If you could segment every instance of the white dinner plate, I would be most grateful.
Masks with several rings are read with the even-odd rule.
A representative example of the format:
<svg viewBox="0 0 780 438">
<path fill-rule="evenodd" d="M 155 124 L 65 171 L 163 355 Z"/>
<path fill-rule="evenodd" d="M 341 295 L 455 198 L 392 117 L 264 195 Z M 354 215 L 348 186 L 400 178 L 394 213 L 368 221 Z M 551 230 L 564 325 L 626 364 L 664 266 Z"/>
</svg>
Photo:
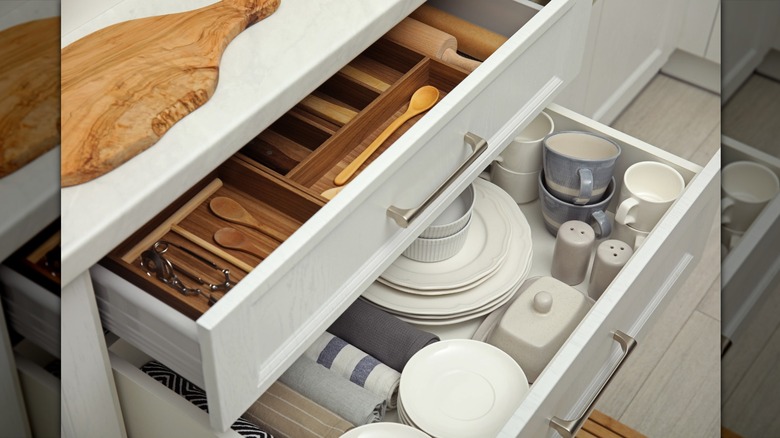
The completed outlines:
<svg viewBox="0 0 780 438">
<path fill-rule="evenodd" d="M 512 231 L 508 216 L 502 213 L 498 200 L 489 186 L 496 187 L 489 182 L 479 179 L 474 182 L 475 192 L 475 203 L 472 214 L 472 220 L 464 246 L 455 256 L 439 262 L 429 263 L 416 261 L 400 255 L 381 275 L 385 283 L 423 291 L 452 289 L 474 284 L 497 270 L 507 256 L 509 249 L 508 237 Z"/>
<path fill-rule="evenodd" d="M 506 260 L 498 271 L 484 282 L 472 288 L 456 294 L 425 296 L 406 293 L 378 282 L 372 283 L 363 294 L 364 298 L 392 313 L 410 318 L 429 319 L 433 316 L 450 316 L 467 314 L 481 309 L 518 287 L 529 273 L 532 260 L 532 244 L 530 227 L 525 217 L 510 196 L 494 185 L 488 183 L 481 192 L 498 201 L 498 211 L 509 218 L 512 229 L 512 235 Z"/>
<path fill-rule="evenodd" d="M 384 423 L 380 422 L 360 426 L 352 429 L 341 435 L 341 438 L 430 438 L 430 436 L 415 428 L 407 425 L 395 423 Z"/>
<path fill-rule="evenodd" d="M 493 312 L 500 308 L 512 300 L 516 295 L 518 287 L 515 287 L 508 293 L 489 305 L 469 313 L 462 315 L 456 315 L 444 318 L 428 317 L 401 315 L 394 315 L 398 318 L 409 323 L 424 326 L 440 326 L 457 324 L 484 316 Z"/>
<path fill-rule="evenodd" d="M 465 339 L 457 339 L 436 342 L 422 349 L 409 360 L 402 373 L 399 390 L 403 395 L 404 410 L 409 419 L 423 431 L 433 436 L 452 438 L 464 438 L 496 436 L 502 427 L 517 408 L 530 389 L 525 374 L 519 366 L 508 354 L 493 346 L 482 342 Z"/>
<path fill-rule="evenodd" d="M 407 322 L 424 325 L 443 325 L 459 323 L 485 315 L 497 309 L 509 301 L 514 297 L 530 271 L 530 263 L 528 269 L 524 274 L 517 278 L 521 279 L 504 294 L 498 296 L 494 299 L 480 307 L 461 312 L 441 315 L 412 315 L 379 306 L 375 303 L 372 304 L 391 314 Z"/>
</svg>

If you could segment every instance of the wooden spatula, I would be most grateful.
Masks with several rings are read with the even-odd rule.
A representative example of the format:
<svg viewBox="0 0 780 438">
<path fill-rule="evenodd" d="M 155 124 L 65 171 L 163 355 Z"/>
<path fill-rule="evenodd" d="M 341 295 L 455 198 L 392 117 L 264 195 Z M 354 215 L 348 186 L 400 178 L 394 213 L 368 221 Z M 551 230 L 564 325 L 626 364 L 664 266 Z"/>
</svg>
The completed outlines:
<svg viewBox="0 0 780 438">
<path fill-rule="evenodd" d="M 278 8 L 280 0 L 224 0 L 193 11 L 132 20 L 106 27 L 75 42 L 62 50 L 62 135 L 61 181 L 62 187 L 83 183 L 110 171 L 152 145 L 174 124 L 209 100 L 217 85 L 219 64 L 222 54 L 230 41 L 246 28 L 271 14 Z"/>
<path fill-rule="evenodd" d="M 59 38 L 60 34 L 59 17 L 54 17 L 21 24 L 0 31 L 0 178 L 15 171 L 55 146 L 59 143 L 59 110 L 60 104 L 59 73 Z"/>
</svg>

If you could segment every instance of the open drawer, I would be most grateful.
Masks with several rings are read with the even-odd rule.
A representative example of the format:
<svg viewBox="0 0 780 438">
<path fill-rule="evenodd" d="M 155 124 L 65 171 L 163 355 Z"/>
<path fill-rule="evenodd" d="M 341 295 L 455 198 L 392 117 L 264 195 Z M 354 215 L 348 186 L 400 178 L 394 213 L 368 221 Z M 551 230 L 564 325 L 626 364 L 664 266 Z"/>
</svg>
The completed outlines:
<svg viewBox="0 0 780 438">
<path fill-rule="evenodd" d="M 196 195 L 220 171 L 235 178 L 227 185 L 241 185 L 241 176 L 226 168 L 259 169 L 243 192 L 263 192 L 278 201 L 277 210 L 291 200 L 305 206 L 305 212 L 294 218 L 295 227 L 281 230 L 284 238 L 261 257 L 263 261 L 217 302 L 195 314 L 185 314 L 101 266 L 94 266 L 91 271 L 104 326 L 208 391 L 212 427 L 224 431 L 356 297 L 399 255 L 404 248 L 468 185 L 532 118 L 576 75 L 582 55 L 590 2 L 581 0 L 554 0 L 543 8 L 532 2 L 492 1 L 492 14 L 510 19 L 512 28 L 495 29 L 511 37 L 472 73 L 445 68 L 438 61 L 421 59 L 402 78 L 434 78 L 445 96 L 356 176 L 337 197 L 328 202 L 320 195 L 324 182 L 358 149 L 336 149 L 333 155 L 320 152 L 324 144 L 289 169 L 256 162 L 265 154 L 262 144 L 252 146 L 250 141 L 265 129 L 285 131 L 284 113 L 255 115 L 237 114 L 237 119 L 253 118 L 252 128 L 237 128 L 217 140 L 212 133 L 196 136 L 180 127 L 200 121 L 211 126 L 212 104 L 228 111 L 242 108 L 243 99 L 219 104 L 219 89 L 211 101 L 172 129 L 159 143 L 113 172 L 88 183 L 63 190 L 63 248 L 64 284 L 136 232 L 146 233 L 159 224 L 154 220 L 181 208 L 178 200 Z M 388 206 L 411 207 L 419 205 L 461 167 L 459 172 L 405 229 L 386 216 Z M 295 102 L 288 96 L 276 103 L 287 111 L 308 94 L 339 86 L 323 77 L 314 87 L 295 91 Z M 192 163 L 187 173 L 159 165 L 183 166 L 164 158 L 183 144 L 189 144 L 186 162 Z M 469 17 L 469 2 L 442 2 L 436 6 L 456 7 L 451 12 Z M 325 162 L 330 164 L 311 173 L 295 166 Z M 362 52 L 346 45 L 341 59 L 350 60 Z M 253 157 L 247 148 L 232 156 L 247 144 L 261 152 Z M 402 86 L 394 83 L 386 92 L 391 103 L 390 95 Z M 273 182 L 274 191 L 266 191 L 260 181 Z M 471 139 L 480 148 L 473 155 L 468 143 Z M 129 181 L 149 181 L 143 189 Z M 263 29 L 274 28 L 273 15 Z M 348 61 L 344 61 L 329 73 L 337 73 Z M 361 112 L 352 123 L 368 118 Z M 327 22 L 330 11 L 317 21 Z"/>
<path fill-rule="evenodd" d="M 668 212 L 533 385 L 529 394 L 505 427 L 505 436 L 546 436 L 551 417 L 572 418 L 586 410 L 590 398 L 597 393 L 620 356 L 611 332 L 619 329 L 641 342 L 643 330 L 668 301 L 696 264 L 704 245 L 709 224 L 719 203 L 718 188 L 719 155 L 703 168 L 553 104 L 547 109 L 558 129 L 578 129 L 598 132 L 616 140 L 623 149 L 615 174 L 621 174 L 634 162 L 646 160 L 662 161 L 677 169 L 684 177 L 688 188 Z M 240 284 L 197 321 L 193 321 L 102 266 L 96 266 L 91 270 L 105 327 L 200 386 L 206 382 L 198 359 L 208 350 L 215 354 L 216 346 L 201 342 L 201 321 L 239 290 Z M 260 307 L 244 317 L 263 315 L 266 329 L 282 334 L 287 325 L 298 324 L 290 328 L 297 336 L 276 355 L 287 354 L 286 358 L 276 359 L 285 364 L 297 358 L 303 350 L 359 293 L 333 296 L 313 312 L 326 315 L 315 321 L 294 322 L 296 313 L 309 304 L 302 301 L 274 302 L 273 311 L 286 313 L 276 320 Z M 543 227 L 538 201 L 520 206 L 532 228 L 534 247 L 534 261 L 529 276 L 549 275 L 554 239 Z M 480 321 L 475 321 L 435 330 L 444 338 L 471 337 Z M 248 329 L 231 332 L 233 342 L 273 342 L 248 330 L 258 330 L 254 320 L 243 320 Z M 316 280 L 299 273 L 295 285 L 306 287 Z M 251 361 L 246 353 L 229 356 L 235 363 Z M 356 286 L 360 288 L 377 276 L 378 272 L 370 275 Z M 268 374 L 264 383 L 267 388 L 276 376 Z M 312 217 L 317 218 L 337 197 Z M 242 374 L 248 371 L 235 367 L 233 372 Z M 244 279 L 243 285 L 263 264 Z M 247 409 L 253 398 L 242 409 Z"/>
<path fill-rule="evenodd" d="M 721 303 L 723 324 L 722 333 L 728 339 L 732 339 L 742 323 L 756 305 L 760 303 L 762 296 L 774 282 L 780 270 L 780 263 L 777 258 L 777 242 L 780 237 L 780 197 L 775 197 L 765 207 L 722 261 L 722 278 Z M 751 161 L 764 165 L 780 177 L 780 159 L 753 148 L 729 137 L 722 136 L 723 166 L 736 161 Z"/>
<path fill-rule="evenodd" d="M 56 357 L 60 356 L 60 290 L 58 281 L 59 269 L 59 224 L 55 221 L 40 232 L 20 248 L 0 265 L 0 293 L 8 324 L 19 334 L 29 341 Z"/>
</svg>

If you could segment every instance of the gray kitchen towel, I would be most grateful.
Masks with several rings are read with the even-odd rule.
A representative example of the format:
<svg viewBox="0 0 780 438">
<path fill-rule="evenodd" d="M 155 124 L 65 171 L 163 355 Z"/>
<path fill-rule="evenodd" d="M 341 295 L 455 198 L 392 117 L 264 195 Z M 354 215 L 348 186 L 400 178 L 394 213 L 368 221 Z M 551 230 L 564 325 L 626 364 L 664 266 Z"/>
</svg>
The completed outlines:
<svg viewBox="0 0 780 438">
<path fill-rule="evenodd" d="M 341 376 L 360 386 L 365 388 L 372 392 L 385 398 L 388 409 L 395 409 L 401 374 L 366 353 L 343 340 L 326 332 L 321 335 L 306 351 L 305 355 L 319 364 L 335 372 Z"/>
<path fill-rule="evenodd" d="M 372 356 L 396 371 L 402 372 L 404 367 L 411 357 L 424 347 L 439 340 L 436 335 L 416 328 L 409 324 L 382 310 L 362 299 L 357 299 L 326 331 Z"/>
<path fill-rule="evenodd" d="M 380 421 L 385 414 L 386 404 L 384 398 L 340 376 L 336 373 L 310 359 L 304 355 L 298 358 L 282 375 L 279 379 L 280 382 L 357 426 Z"/>
</svg>

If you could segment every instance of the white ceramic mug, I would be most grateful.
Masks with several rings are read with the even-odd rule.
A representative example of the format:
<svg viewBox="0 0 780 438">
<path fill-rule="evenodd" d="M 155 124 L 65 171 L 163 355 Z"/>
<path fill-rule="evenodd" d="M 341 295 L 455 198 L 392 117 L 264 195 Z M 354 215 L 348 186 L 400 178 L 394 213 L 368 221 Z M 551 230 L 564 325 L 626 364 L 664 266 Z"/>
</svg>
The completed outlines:
<svg viewBox="0 0 780 438">
<path fill-rule="evenodd" d="M 616 221 L 614 224 L 613 231 L 611 237 L 612 238 L 625 242 L 632 247 L 634 251 L 638 250 L 644 242 L 649 234 L 649 231 L 640 231 L 635 229 L 628 225 L 623 224 Z"/>
<path fill-rule="evenodd" d="M 731 229 L 725 226 L 721 226 L 721 242 L 730 252 L 737 245 L 742 238 L 745 232 Z"/>
<path fill-rule="evenodd" d="M 746 231 L 768 202 L 780 192 L 780 183 L 776 174 L 765 166 L 751 161 L 738 161 L 726 165 L 722 170 L 722 178 L 721 223 L 734 231 Z"/>
<path fill-rule="evenodd" d="M 504 150 L 496 160 L 501 163 L 504 168 L 514 172 L 525 173 L 538 172 L 542 167 L 542 142 L 545 137 L 553 132 L 554 128 L 554 124 L 552 119 L 549 115 L 542 111 Z"/>
<path fill-rule="evenodd" d="M 615 221 L 629 226 L 634 229 L 647 232 L 651 231 L 663 215 L 684 190 L 685 182 L 679 172 L 665 164 L 652 161 L 642 161 L 634 164 L 627 169 L 623 177 L 623 185 L 620 192 L 620 202 L 615 215 Z"/>
<path fill-rule="evenodd" d="M 540 170 L 528 173 L 518 173 L 507 169 L 497 162 L 492 162 L 491 169 L 490 180 L 509 194 L 516 203 L 523 204 L 530 202 L 538 198 L 539 192 L 537 188 Z"/>
</svg>

